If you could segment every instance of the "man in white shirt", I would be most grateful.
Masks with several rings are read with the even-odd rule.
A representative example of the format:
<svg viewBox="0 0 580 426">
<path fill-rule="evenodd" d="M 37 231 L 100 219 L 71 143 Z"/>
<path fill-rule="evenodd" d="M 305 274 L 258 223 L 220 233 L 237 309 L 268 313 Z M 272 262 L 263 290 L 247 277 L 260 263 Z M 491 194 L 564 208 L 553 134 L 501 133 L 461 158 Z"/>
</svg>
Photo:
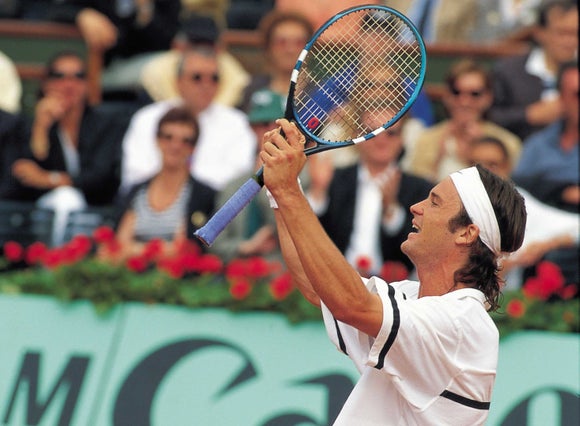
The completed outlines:
<svg viewBox="0 0 580 426">
<path fill-rule="evenodd" d="M 428 198 L 410 207 L 416 232 L 410 232 L 402 248 L 415 265 L 420 282 L 406 281 L 389 284 L 375 277 L 364 281 L 329 239 L 310 207 L 297 182 L 297 177 L 306 160 L 303 150 L 305 139 L 296 126 L 285 120 L 277 120 L 287 139 L 276 130 L 264 134 L 264 147 L 260 155 L 264 165 L 264 178 L 274 208 L 283 255 L 294 282 L 311 303 L 321 306 L 328 333 L 337 348 L 349 356 L 362 374 L 334 425 L 483 425 L 487 417 L 496 372 L 499 343 L 498 331 L 486 310 L 497 308 L 501 282 L 497 268 L 497 260 L 501 253 L 517 250 L 523 241 L 526 217 L 524 201 L 512 185 L 480 167 L 473 167 L 453 173 L 433 188 Z"/>
<path fill-rule="evenodd" d="M 191 160 L 191 174 L 216 190 L 221 190 L 229 181 L 249 171 L 253 166 L 256 141 L 245 114 L 233 108 L 214 103 L 220 77 L 215 49 L 205 46 L 196 46 L 184 52 L 178 70 L 177 87 L 181 98 L 157 102 L 144 107 L 135 113 L 123 140 L 123 153 L 121 193 L 125 193 L 131 186 L 153 176 L 160 168 L 160 157 L 155 144 L 155 129 L 160 117 L 172 107 L 183 103 L 198 120 L 200 125 L 200 136 L 195 155 Z"/>
</svg>

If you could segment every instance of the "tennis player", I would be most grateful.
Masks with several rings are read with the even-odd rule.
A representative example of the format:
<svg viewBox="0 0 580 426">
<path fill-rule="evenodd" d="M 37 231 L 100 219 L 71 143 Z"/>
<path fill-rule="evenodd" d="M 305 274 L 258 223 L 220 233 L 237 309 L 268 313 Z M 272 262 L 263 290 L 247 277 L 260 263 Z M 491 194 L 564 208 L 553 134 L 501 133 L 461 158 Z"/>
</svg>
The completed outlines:
<svg viewBox="0 0 580 426">
<path fill-rule="evenodd" d="M 526 219 L 524 201 L 512 185 L 478 166 L 455 172 L 435 186 L 427 199 L 411 207 L 414 229 L 402 246 L 403 251 L 415 265 L 419 280 L 387 283 L 376 277 L 364 279 L 352 268 L 325 233 L 301 191 L 297 177 L 305 162 L 303 151 L 304 138 L 295 125 L 285 120 L 278 120 L 286 139 L 276 130 L 265 133 L 261 158 L 264 163 L 264 177 L 275 213 L 283 255 L 295 282 L 309 302 L 321 307 L 328 335 L 339 350 L 349 356 L 362 375 L 336 420 L 335 425 L 470 425 L 483 425 L 488 415 L 498 358 L 499 334 L 487 311 L 497 308 L 502 283 L 498 274 L 497 258 L 503 253 L 517 250 L 522 243 Z"/>
</svg>

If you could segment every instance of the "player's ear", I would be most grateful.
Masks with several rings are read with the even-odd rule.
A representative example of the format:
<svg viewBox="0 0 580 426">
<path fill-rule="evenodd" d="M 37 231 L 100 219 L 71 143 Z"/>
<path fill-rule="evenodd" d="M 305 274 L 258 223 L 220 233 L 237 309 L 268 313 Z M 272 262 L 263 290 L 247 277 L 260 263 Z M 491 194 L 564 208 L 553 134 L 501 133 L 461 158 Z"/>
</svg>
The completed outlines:
<svg viewBox="0 0 580 426">
<path fill-rule="evenodd" d="M 463 245 L 468 246 L 472 244 L 476 241 L 479 236 L 479 228 L 474 224 L 470 224 L 463 228 L 462 228 L 456 238 L 456 243 L 459 245 Z"/>
</svg>

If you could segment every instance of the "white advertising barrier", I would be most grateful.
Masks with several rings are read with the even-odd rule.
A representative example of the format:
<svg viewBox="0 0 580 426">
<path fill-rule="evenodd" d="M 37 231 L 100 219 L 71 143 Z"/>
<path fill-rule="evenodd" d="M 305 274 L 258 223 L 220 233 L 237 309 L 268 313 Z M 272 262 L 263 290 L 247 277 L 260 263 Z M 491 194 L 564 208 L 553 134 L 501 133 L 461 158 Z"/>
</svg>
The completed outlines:
<svg viewBox="0 0 580 426">
<path fill-rule="evenodd" d="M 10 426 L 36 425 L 123 426 L 235 425 L 250 426 L 331 425 L 357 378 L 357 374 L 350 361 L 331 346 L 321 323 L 290 324 L 283 316 L 271 313 L 235 313 L 219 309 L 193 310 L 174 306 L 131 304 L 120 305 L 104 316 L 97 315 L 89 302 L 60 303 L 49 297 L 1 295 L 0 300 L 0 424 Z M 501 342 L 498 375 L 488 425 L 523 425 L 534 426 L 579 424 L 580 360 L 580 339 L 578 335 L 529 332 L 513 335 Z"/>
</svg>

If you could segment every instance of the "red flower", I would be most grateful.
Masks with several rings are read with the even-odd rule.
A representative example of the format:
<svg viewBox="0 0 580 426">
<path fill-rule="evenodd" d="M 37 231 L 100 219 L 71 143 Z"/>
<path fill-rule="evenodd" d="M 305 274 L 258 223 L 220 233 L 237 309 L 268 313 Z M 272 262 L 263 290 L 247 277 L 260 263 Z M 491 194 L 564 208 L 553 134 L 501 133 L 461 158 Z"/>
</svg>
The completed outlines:
<svg viewBox="0 0 580 426">
<path fill-rule="evenodd" d="M 115 233 L 113 229 L 107 226 L 100 226 L 94 230 L 93 235 L 94 240 L 99 244 L 109 243 L 115 239 Z"/>
<path fill-rule="evenodd" d="M 64 263 L 65 258 L 65 254 L 63 249 L 57 248 L 52 248 L 54 249 L 47 250 L 44 254 L 40 260 L 43 266 L 49 269 L 53 269 L 59 266 Z"/>
<path fill-rule="evenodd" d="M 403 263 L 396 261 L 386 261 L 383 265 L 380 272 L 380 277 L 389 283 L 400 281 L 407 279 L 409 274 L 407 269 Z"/>
<path fill-rule="evenodd" d="M 229 278 L 238 278 L 247 276 L 247 267 L 246 262 L 242 259 L 234 259 L 227 265 L 226 270 L 226 276 Z"/>
<path fill-rule="evenodd" d="M 247 274 L 252 278 L 262 278 L 266 276 L 270 273 L 270 269 L 269 264 L 264 258 L 260 257 L 252 257 L 247 260 Z"/>
<path fill-rule="evenodd" d="M 88 236 L 81 234 L 77 235 L 66 245 L 68 250 L 70 251 L 70 261 L 73 262 L 79 261 L 89 254 L 92 248 L 92 244 L 91 240 Z"/>
<path fill-rule="evenodd" d="M 185 270 L 185 266 L 181 259 L 177 258 L 166 258 L 159 261 L 157 265 L 159 269 L 165 272 L 172 277 L 177 279 L 183 277 Z"/>
<path fill-rule="evenodd" d="M 524 284 L 522 290 L 527 297 L 533 298 L 537 298 L 541 300 L 547 300 L 551 296 L 560 292 L 564 286 L 565 280 L 558 266 L 551 262 L 543 261 L 538 264 L 536 268 L 537 276 L 528 278 Z"/>
<path fill-rule="evenodd" d="M 287 272 L 277 277 L 271 282 L 270 287 L 270 291 L 272 295 L 275 299 L 280 301 L 284 299 L 291 293 L 294 288 L 292 282 L 290 273 Z"/>
<path fill-rule="evenodd" d="M 368 274 L 372 264 L 371 259 L 367 256 L 358 256 L 356 260 L 356 264 L 355 266 L 361 275 L 366 275 Z"/>
<path fill-rule="evenodd" d="M 24 249 L 20 243 L 13 241 L 7 241 L 4 245 L 3 249 L 4 255 L 8 261 L 14 263 L 23 260 L 24 254 Z"/>
<path fill-rule="evenodd" d="M 197 267 L 197 271 L 201 273 L 219 273 L 222 269 L 223 265 L 221 260 L 218 256 L 214 255 L 205 255 L 200 257 Z"/>
<path fill-rule="evenodd" d="M 25 256 L 25 260 L 27 264 L 32 265 L 39 263 L 46 254 L 48 250 L 45 244 L 41 242 L 35 242 L 27 248 Z"/>
<path fill-rule="evenodd" d="M 241 278 L 236 278 L 231 284 L 229 289 L 230 293 L 234 299 L 239 300 L 243 300 L 251 293 L 252 287 L 248 280 Z"/>
<path fill-rule="evenodd" d="M 513 299 L 508 303 L 506 307 L 506 311 L 508 315 L 514 318 L 519 318 L 523 316 L 525 314 L 526 308 L 525 304 L 520 300 L 516 299 Z"/>
<path fill-rule="evenodd" d="M 134 272 L 140 273 L 146 270 L 148 265 L 148 261 L 142 256 L 135 256 L 128 258 L 126 264 L 127 268 Z"/>
<path fill-rule="evenodd" d="M 575 297 L 578 292 L 578 286 L 575 284 L 570 284 L 565 286 L 558 291 L 558 295 L 564 300 L 568 300 L 573 298 L 574 297 Z"/>
<path fill-rule="evenodd" d="M 142 256 L 149 261 L 156 259 L 160 254 L 162 254 L 164 242 L 160 239 L 153 239 L 148 241 L 143 250 Z"/>
</svg>

